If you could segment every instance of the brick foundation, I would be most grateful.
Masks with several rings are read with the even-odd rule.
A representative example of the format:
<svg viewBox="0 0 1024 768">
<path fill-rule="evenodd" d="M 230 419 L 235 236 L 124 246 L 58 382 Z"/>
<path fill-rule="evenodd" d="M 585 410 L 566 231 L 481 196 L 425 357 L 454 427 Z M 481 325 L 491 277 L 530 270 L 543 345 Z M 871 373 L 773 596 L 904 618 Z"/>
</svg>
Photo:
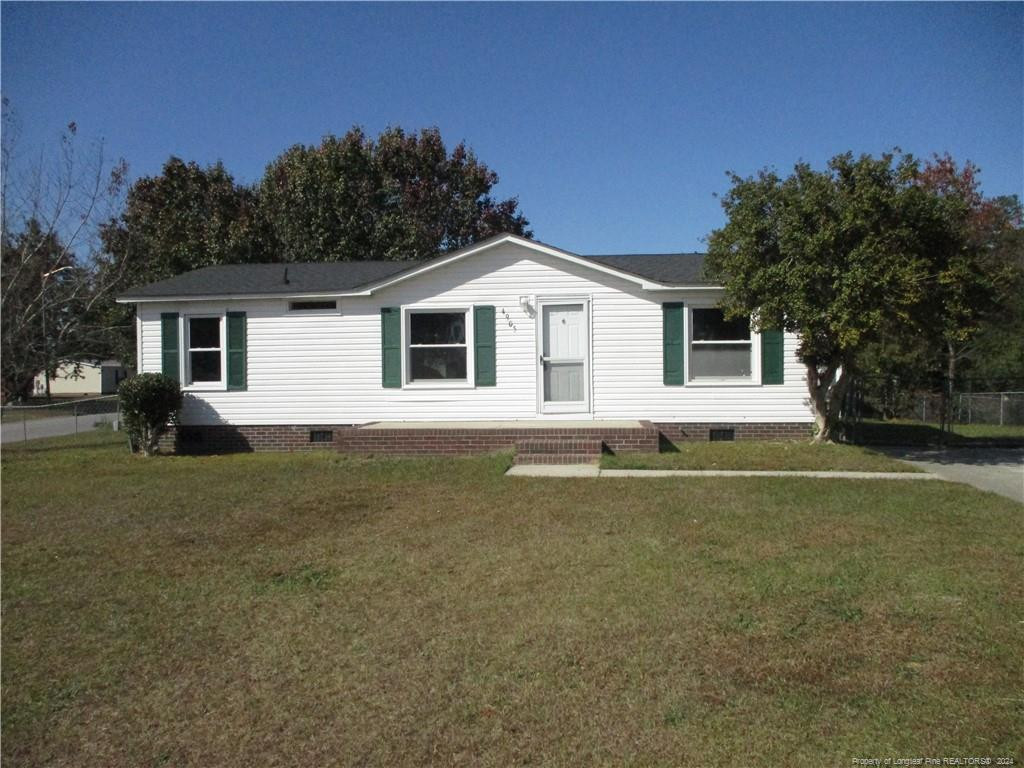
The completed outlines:
<svg viewBox="0 0 1024 768">
<path fill-rule="evenodd" d="M 572 448 L 571 453 L 592 453 L 594 440 L 613 453 L 658 452 L 660 439 L 676 442 L 708 441 L 711 429 L 732 429 L 736 440 L 803 440 L 811 437 L 811 425 L 802 423 L 656 423 L 642 421 L 639 428 L 604 428 L 596 421 L 594 427 L 569 427 L 466 429 L 368 429 L 350 425 L 273 425 L 241 426 L 219 425 L 171 427 L 160 442 L 162 452 L 197 454 L 264 451 L 294 451 L 330 449 L 351 453 L 393 455 L 471 455 L 514 450 L 519 446 L 533 446 L 529 453 L 558 455 L 556 450 L 543 450 L 543 444 Z M 327 442 L 310 442 L 310 432 L 331 431 L 331 440 Z"/>
<path fill-rule="evenodd" d="M 654 425 L 661 434 L 671 442 L 705 442 L 709 440 L 711 429 L 733 429 L 735 440 L 756 440 L 781 441 L 810 439 L 812 435 L 812 424 L 795 422 L 776 423 L 746 422 L 735 422 L 733 423 L 658 423 Z"/>
<path fill-rule="evenodd" d="M 335 431 L 335 444 L 339 451 L 354 453 L 404 455 L 469 455 L 511 450 L 519 443 L 561 439 L 598 440 L 611 452 L 656 452 L 658 448 L 658 431 L 648 422 L 641 422 L 641 428 L 619 428 L 587 427 L 557 428 L 435 429 L 368 429 L 352 428 Z"/>
<path fill-rule="evenodd" d="M 244 426 L 220 425 L 192 426 L 170 427 L 160 442 L 160 451 L 169 453 L 206 454 L 260 451 L 298 451 L 324 449 L 335 448 L 333 437 L 337 435 L 339 430 L 351 429 L 351 425 L 290 425 Z M 326 442 L 310 442 L 310 432 L 333 431 L 332 439 Z"/>
</svg>

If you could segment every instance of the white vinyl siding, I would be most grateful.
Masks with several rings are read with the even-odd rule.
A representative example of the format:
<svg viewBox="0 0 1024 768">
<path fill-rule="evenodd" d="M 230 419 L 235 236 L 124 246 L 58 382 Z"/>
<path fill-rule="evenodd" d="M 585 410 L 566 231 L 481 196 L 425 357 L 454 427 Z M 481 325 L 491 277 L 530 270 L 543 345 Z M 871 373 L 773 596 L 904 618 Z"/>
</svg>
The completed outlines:
<svg viewBox="0 0 1024 768">
<path fill-rule="evenodd" d="M 539 414 L 536 300 L 569 298 L 590 300 L 590 355 L 591 417 L 598 419 L 644 419 L 671 422 L 811 422 L 804 371 L 795 354 L 797 338 L 785 335 L 785 384 L 770 387 L 748 384 L 665 387 L 662 374 L 662 302 L 708 303 L 708 291 L 647 291 L 633 283 L 508 242 L 365 297 L 342 298 L 337 313 L 289 312 L 287 299 L 141 303 L 141 371 L 160 371 L 160 313 L 203 314 L 231 310 L 247 312 L 248 390 L 189 394 L 183 416 L 184 424 L 345 424 L 381 420 L 464 420 L 580 418 L 579 414 L 547 415 Z M 496 306 L 496 387 L 426 387 L 384 388 L 381 384 L 381 307 L 446 309 L 468 307 L 479 304 Z M 529 296 L 533 306 L 527 311 L 520 305 L 520 296 Z M 759 361 L 759 345 L 754 341 L 754 357 Z"/>
</svg>

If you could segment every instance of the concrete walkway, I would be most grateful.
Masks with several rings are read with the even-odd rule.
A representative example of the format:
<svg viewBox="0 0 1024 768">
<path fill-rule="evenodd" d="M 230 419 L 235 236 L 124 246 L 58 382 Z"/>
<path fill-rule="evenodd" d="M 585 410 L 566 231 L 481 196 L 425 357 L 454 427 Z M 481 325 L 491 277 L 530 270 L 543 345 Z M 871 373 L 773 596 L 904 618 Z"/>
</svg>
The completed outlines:
<svg viewBox="0 0 1024 768">
<path fill-rule="evenodd" d="M 621 478 L 708 477 L 804 477 L 828 479 L 914 480 L 943 480 L 939 475 L 926 472 L 867 472 L 845 471 L 766 471 L 694 470 L 671 470 L 603 469 L 596 465 L 590 464 L 552 465 L 526 464 L 512 466 L 506 474 L 510 476 L 529 477 L 590 477 Z"/>
<path fill-rule="evenodd" d="M 113 423 L 116 417 L 115 413 L 101 413 L 49 418 L 33 419 L 3 423 L 0 435 L 0 441 L 4 444 L 20 442 L 39 438 L 69 435 L 92 430 L 102 423 Z"/>
<path fill-rule="evenodd" d="M 949 481 L 966 483 L 982 490 L 994 492 L 1024 504 L 1024 449 L 988 448 L 958 448 L 943 450 L 923 448 L 880 448 L 879 450 L 892 457 L 906 462 Z"/>
<path fill-rule="evenodd" d="M 563 429 L 586 430 L 617 429 L 641 429 L 645 426 L 638 420 L 603 420 L 522 419 L 516 420 L 439 421 L 386 421 L 372 422 L 359 426 L 359 429 L 368 431 L 381 430 L 512 430 L 536 429 L 540 430 Z"/>
</svg>

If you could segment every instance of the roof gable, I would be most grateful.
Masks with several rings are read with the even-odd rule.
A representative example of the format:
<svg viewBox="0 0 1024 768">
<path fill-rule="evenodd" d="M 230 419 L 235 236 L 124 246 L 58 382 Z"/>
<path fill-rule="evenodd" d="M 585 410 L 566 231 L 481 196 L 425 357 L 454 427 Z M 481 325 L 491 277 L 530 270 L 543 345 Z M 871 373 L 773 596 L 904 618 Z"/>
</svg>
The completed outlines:
<svg viewBox="0 0 1024 768">
<path fill-rule="evenodd" d="M 342 296 L 371 295 L 377 290 L 412 279 L 446 265 L 503 244 L 509 243 L 633 282 L 646 289 L 657 290 L 680 288 L 714 288 L 702 279 L 703 254 L 632 254 L 581 256 L 537 241 L 509 234 L 502 234 L 426 261 L 362 261 L 315 263 L 218 265 L 199 269 L 161 281 L 130 289 L 117 298 L 122 303 L 172 300 L 177 299 Z"/>
</svg>

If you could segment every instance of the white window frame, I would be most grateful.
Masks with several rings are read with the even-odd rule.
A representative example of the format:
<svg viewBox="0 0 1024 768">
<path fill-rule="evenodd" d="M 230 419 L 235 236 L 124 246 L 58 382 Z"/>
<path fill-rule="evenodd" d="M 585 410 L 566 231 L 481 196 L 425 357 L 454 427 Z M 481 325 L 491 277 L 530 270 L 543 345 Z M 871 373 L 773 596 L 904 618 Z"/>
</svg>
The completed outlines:
<svg viewBox="0 0 1024 768">
<path fill-rule="evenodd" d="M 402 307 L 402 373 L 403 389 L 471 389 L 475 387 L 475 333 L 472 306 L 419 306 L 414 305 Z M 412 380 L 411 350 L 414 346 L 445 347 L 466 347 L 466 379 L 430 379 Z M 411 345 L 411 324 L 413 315 L 422 314 L 451 314 L 462 313 L 465 319 L 465 345 Z"/>
<path fill-rule="evenodd" d="M 182 327 L 180 336 L 182 340 L 183 364 L 183 373 L 186 384 L 182 387 L 183 391 L 221 391 L 226 390 L 226 367 L 227 363 L 226 346 L 226 313 L 197 313 L 182 316 Z M 214 381 L 192 382 L 191 355 L 192 351 L 214 351 L 214 348 L 192 348 L 190 336 L 190 320 L 203 318 L 216 318 L 219 322 L 219 336 L 220 346 L 217 350 L 220 354 L 220 380 Z"/>
<path fill-rule="evenodd" d="M 685 360 L 686 386 L 694 387 L 751 386 L 760 386 L 761 373 L 760 334 L 752 329 L 749 340 L 695 342 L 693 338 L 693 309 L 721 309 L 716 302 L 708 301 L 685 302 L 685 333 L 686 343 L 684 351 Z M 750 344 L 751 352 L 751 373 L 749 377 L 695 377 L 691 357 L 691 351 L 695 344 L 730 344 L 741 345 Z"/>
</svg>

